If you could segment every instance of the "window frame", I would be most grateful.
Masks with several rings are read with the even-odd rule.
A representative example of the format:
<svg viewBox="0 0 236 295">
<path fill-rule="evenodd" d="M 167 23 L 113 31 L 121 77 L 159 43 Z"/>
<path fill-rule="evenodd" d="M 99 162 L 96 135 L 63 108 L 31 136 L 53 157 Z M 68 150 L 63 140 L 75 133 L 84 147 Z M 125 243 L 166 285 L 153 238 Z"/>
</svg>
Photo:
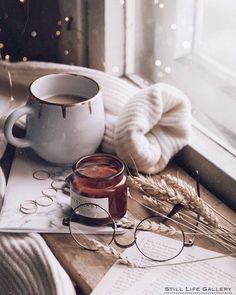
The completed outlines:
<svg viewBox="0 0 236 295">
<path fill-rule="evenodd" d="M 115 76 L 119 77 L 123 76 L 125 69 L 125 54 L 124 50 L 125 46 L 125 6 L 120 4 L 120 1 L 116 0 L 88 0 L 87 3 L 88 27 L 88 67 L 104 71 Z M 110 11 L 114 12 L 111 15 Z"/>
<path fill-rule="evenodd" d="M 90 18 L 88 26 L 90 28 L 94 27 L 100 28 L 100 34 L 98 39 L 88 37 L 89 43 L 89 66 L 97 69 L 102 70 L 136 84 L 141 88 L 147 86 L 147 82 L 142 78 L 132 73 L 132 64 L 124 62 L 135 49 L 128 45 L 127 38 L 133 38 L 133 29 L 129 22 L 127 10 L 125 9 L 125 1 L 119 0 L 100 0 L 96 1 L 96 6 L 93 0 L 88 0 L 90 3 L 89 8 L 92 12 L 97 13 L 98 9 L 104 11 L 103 18 Z M 236 199 L 235 195 L 236 189 L 236 170 L 233 168 L 236 167 L 236 157 L 230 152 L 226 151 L 225 147 L 221 144 L 208 132 L 193 122 L 193 131 L 190 143 L 177 154 L 175 158 L 190 174 L 194 174 L 196 170 L 199 170 L 199 176 L 201 183 L 205 186 L 233 209 L 236 210 Z M 94 53 L 92 49 L 96 43 L 103 48 L 99 55 Z M 119 64 L 119 72 L 114 72 L 113 67 Z M 87 33 L 91 36 L 91 30 Z M 116 17 L 110 17 L 111 14 Z M 114 47 L 117 49 L 113 52 Z M 101 55 L 103 59 L 101 63 Z M 126 4 L 129 5 L 129 0 Z"/>
</svg>

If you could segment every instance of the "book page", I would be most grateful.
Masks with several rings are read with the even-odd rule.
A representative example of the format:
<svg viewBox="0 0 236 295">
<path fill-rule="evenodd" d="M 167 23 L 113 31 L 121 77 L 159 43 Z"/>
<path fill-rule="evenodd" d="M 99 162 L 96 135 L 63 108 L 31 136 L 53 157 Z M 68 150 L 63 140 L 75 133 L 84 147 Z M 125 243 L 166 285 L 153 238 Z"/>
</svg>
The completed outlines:
<svg viewBox="0 0 236 295">
<path fill-rule="evenodd" d="M 107 273 L 92 293 L 94 295 L 105 294 L 114 295 L 133 295 L 144 294 L 150 295 L 154 294 L 163 295 L 180 295 L 184 294 L 193 295 L 201 295 L 205 294 L 218 295 L 232 295 L 236 294 L 236 258 L 232 257 L 228 257 L 209 259 L 209 258 L 222 256 L 221 254 L 198 247 L 194 246 L 189 248 L 184 248 L 183 252 L 176 258 L 167 262 L 158 263 L 156 262 L 148 264 L 156 267 L 144 268 L 132 268 L 116 263 Z M 141 264 L 148 263 L 135 245 L 125 251 L 124 255 L 128 257 L 131 261 Z M 170 250 L 178 246 L 178 242 L 172 239 L 160 236 L 156 244 L 156 248 L 159 244 L 167 244 Z M 180 263 L 198 260 L 210 259 L 204 261 L 179 264 Z M 154 245 L 147 239 L 143 246 Z"/>
</svg>

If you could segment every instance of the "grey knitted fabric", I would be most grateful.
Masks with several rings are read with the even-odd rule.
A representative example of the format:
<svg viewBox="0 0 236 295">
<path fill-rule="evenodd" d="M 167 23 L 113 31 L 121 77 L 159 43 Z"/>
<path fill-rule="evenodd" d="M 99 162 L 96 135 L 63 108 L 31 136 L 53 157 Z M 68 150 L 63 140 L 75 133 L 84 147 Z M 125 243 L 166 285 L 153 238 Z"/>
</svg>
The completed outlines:
<svg viewBox="0 0 236 295">
<path fill-rule="evenodd" d="M 0 235 L 0 254 L 1 258 L 0 267 L 0 294 L 3 295 L 9 294 L 16 295 L 74 295 L 75 291 L 72 282 L 53 254 L 39 234 L 30 233 L 28 234 L 15 234 L 5 233 Z"/>
</svg>

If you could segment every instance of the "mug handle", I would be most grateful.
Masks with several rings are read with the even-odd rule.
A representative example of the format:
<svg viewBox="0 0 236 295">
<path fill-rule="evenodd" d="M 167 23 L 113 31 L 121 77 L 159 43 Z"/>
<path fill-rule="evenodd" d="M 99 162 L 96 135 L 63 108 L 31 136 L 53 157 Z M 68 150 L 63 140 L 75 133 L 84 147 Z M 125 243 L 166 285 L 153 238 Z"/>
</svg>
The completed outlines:
<svg viewBox="0 0 236 295">
<path fill-rule="evenodd" d="M 4 127 L 4 133 L 6 138 L 9 143 L 17 147 L 23 148 L 30 147 L 31 145 L 31 141 L 26 138 L 18 138 L 13 136 L 13 132 L 12 132 L 14 124 L 15 124 L 18 119 L 24 115 L 31 115 L 34 113 L 32 108 L 28 105 L 25 105 L 15 110 L 7 117 Z"/>
</svg>

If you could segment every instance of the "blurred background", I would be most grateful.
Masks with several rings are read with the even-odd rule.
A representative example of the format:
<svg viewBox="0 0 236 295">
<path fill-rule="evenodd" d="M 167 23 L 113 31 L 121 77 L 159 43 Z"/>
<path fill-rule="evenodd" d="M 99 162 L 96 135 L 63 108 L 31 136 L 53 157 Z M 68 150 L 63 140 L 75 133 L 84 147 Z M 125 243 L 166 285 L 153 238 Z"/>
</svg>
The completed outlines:
<svg viewBox="0 0 236 295">
<path fill-rule="evenodd" d="M 0 55 L 2 60 L 10 62 L 23 61 L 42 61 L 71 64 L 95 68 L 129 80 L 143 87 L 158 82 L 166 82 L 176 86 L 185 92 L 192 102 L 193 123 L 205 133 L 227 149 L 232 154 L 236 155 L 236 60 L 234 54 L 236 50 L 236 2 L 232 0 L 219 1 L 209 0 L 72 0 L 56 0 L 52 1 L 42 0 L 0 0 Z"/>
</svg>

